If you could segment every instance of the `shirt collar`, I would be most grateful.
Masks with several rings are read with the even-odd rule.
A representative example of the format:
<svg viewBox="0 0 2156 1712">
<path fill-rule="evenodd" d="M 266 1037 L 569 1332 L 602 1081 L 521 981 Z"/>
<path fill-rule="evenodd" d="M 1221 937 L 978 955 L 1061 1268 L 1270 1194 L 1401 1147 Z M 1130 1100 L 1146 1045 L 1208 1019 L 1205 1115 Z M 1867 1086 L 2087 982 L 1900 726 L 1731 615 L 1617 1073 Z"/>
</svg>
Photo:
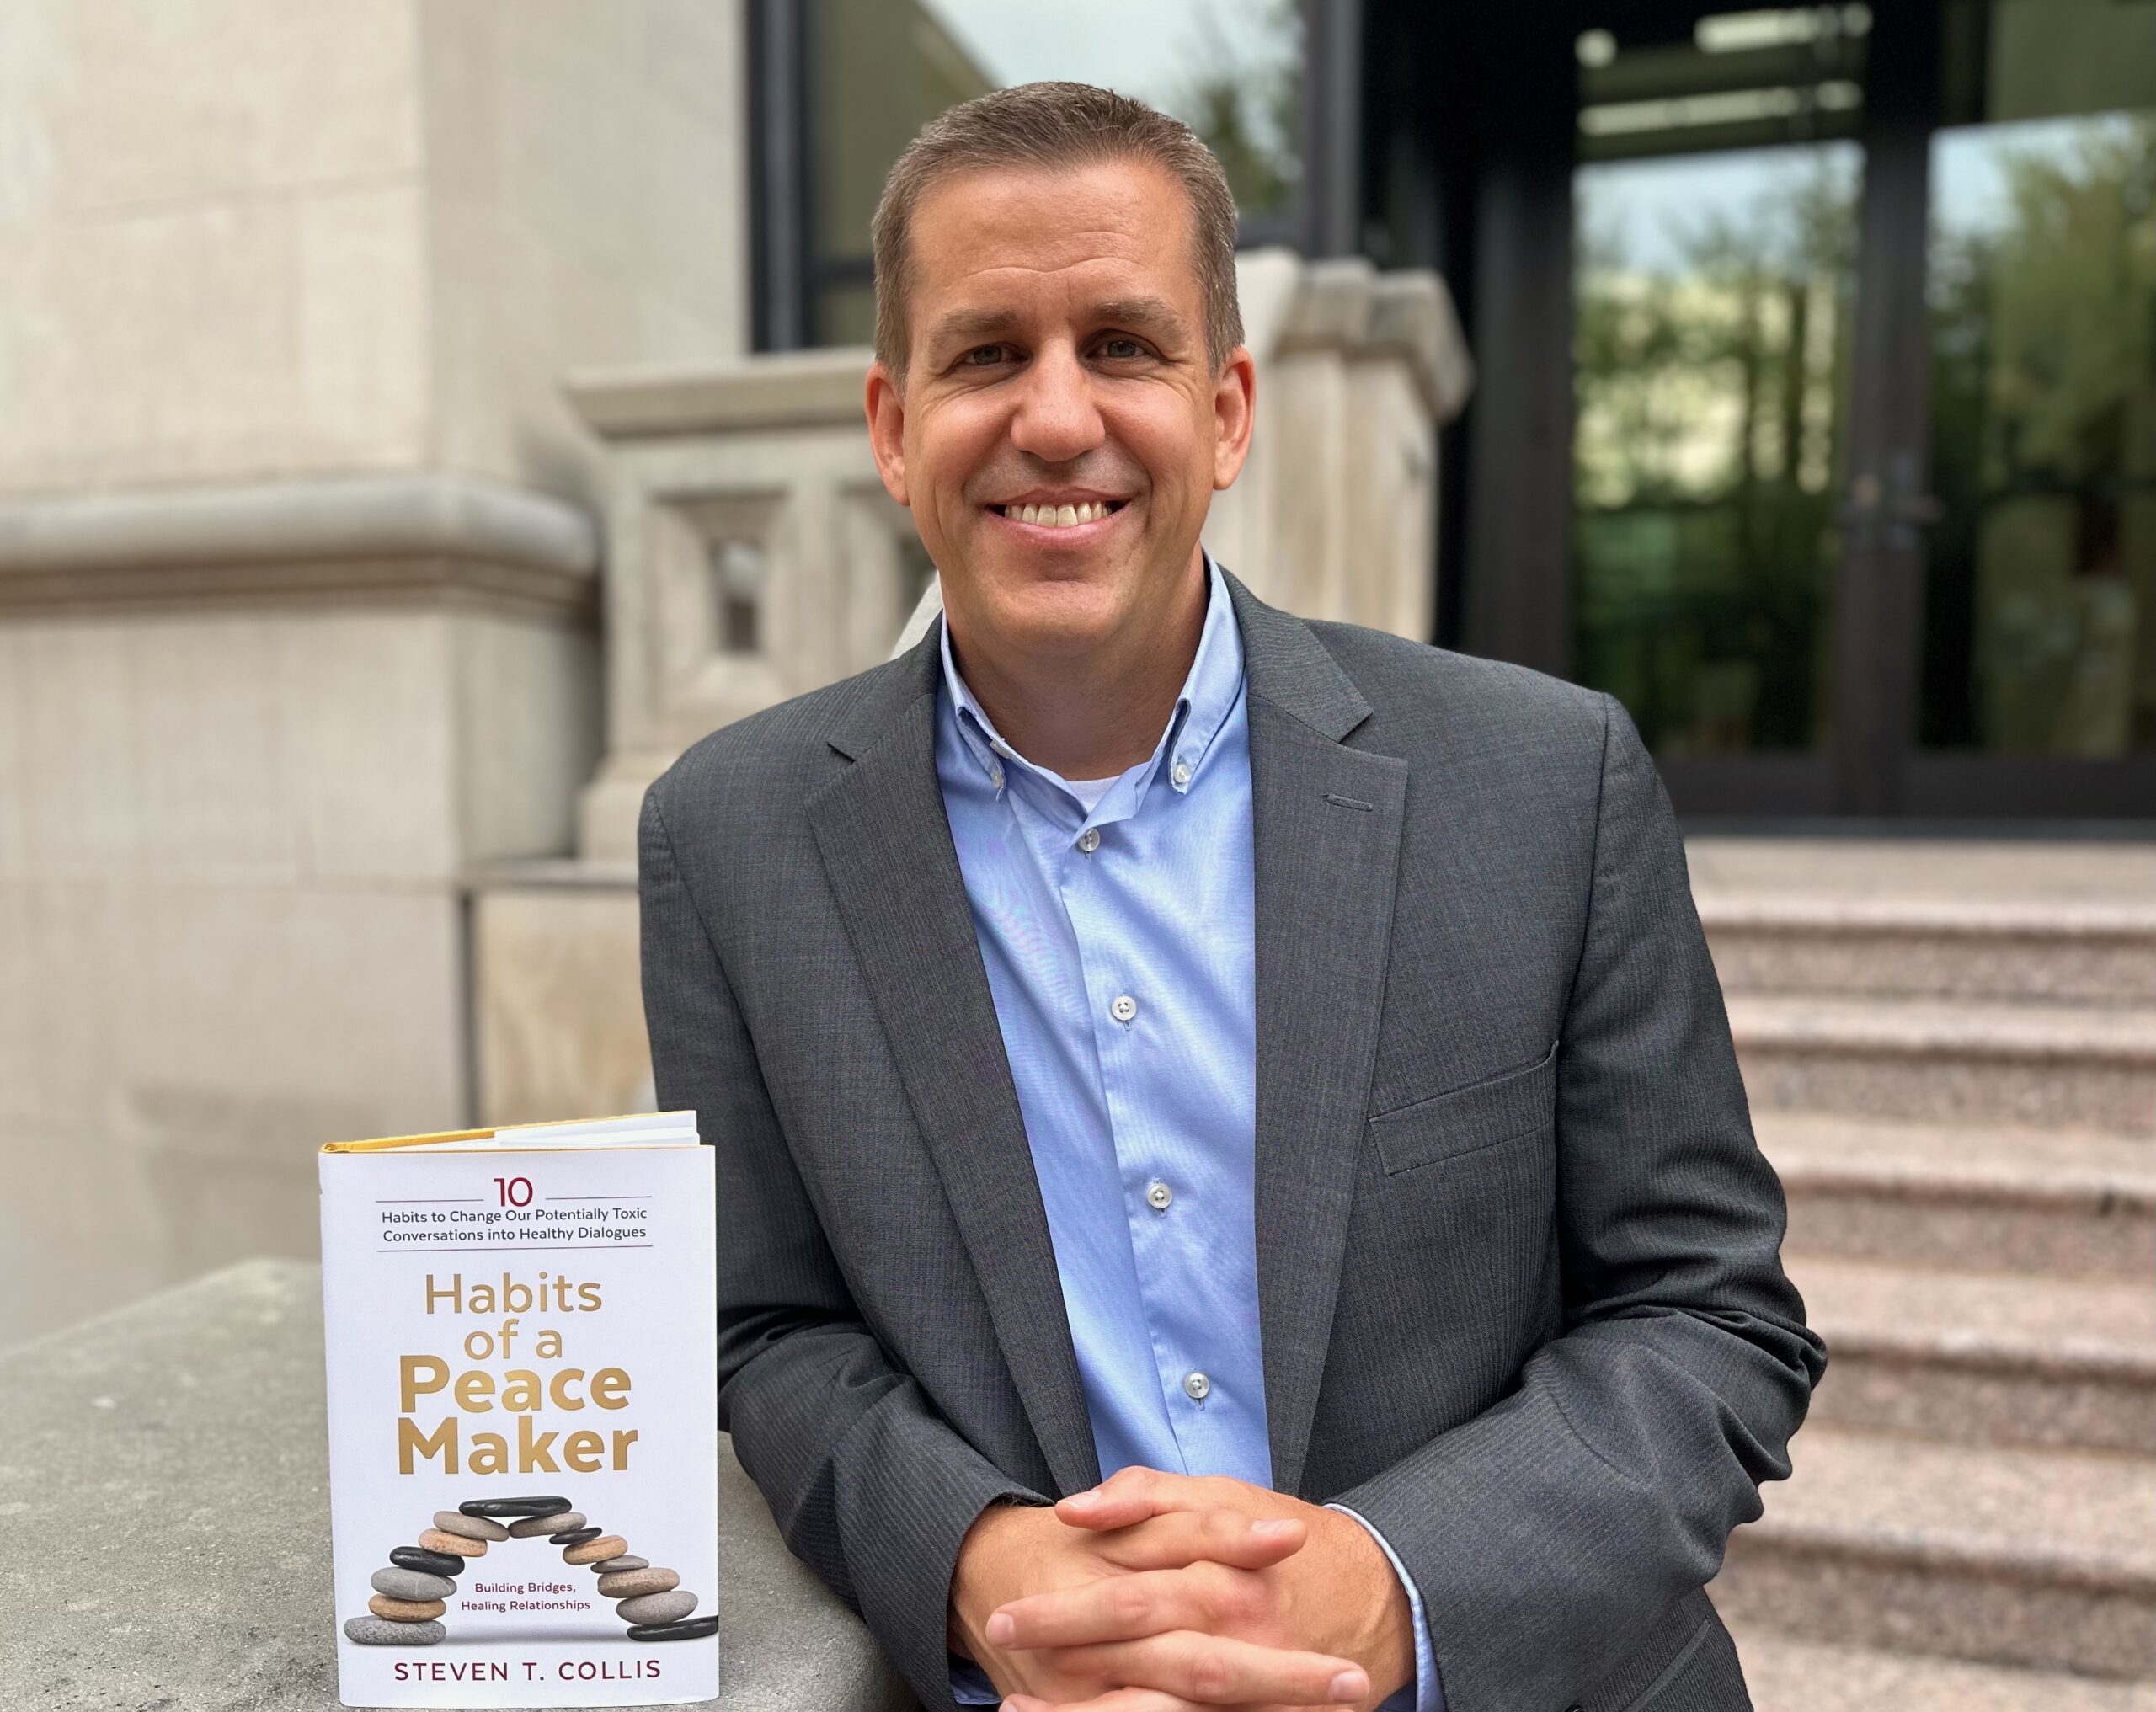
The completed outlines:
<svg viewBox="0 0 2156 1712">
<path fill-rule="evenodd" d="M 1200 775 L 1214 739 L 1240 700 L 1244 678 L 1243 648 L 1225 580 L 1215 561 L 1201 547 L 1209 588 L 1208 605 L 1195 657 L 1161 739 L 1149 759 L 1129 771 L 1147 773 L 1136 785 L 1140 792 L 1166 751 L 1173 750 L 1166 772 L 1171 789 L 1187 793 Z M 1006 764 L 1014 764 L 1067 791 L 1067 782 L 1059 775 L 1030 763 L 1002 739 L 958 670 L 952 652 L 947 620 L 938 627 L 944 686 L 966 748 L 999 791 L 1003 787 Z M 1113 787 L 1098 805 L 1097 815 L 1118 792 Z"/>
</svg>

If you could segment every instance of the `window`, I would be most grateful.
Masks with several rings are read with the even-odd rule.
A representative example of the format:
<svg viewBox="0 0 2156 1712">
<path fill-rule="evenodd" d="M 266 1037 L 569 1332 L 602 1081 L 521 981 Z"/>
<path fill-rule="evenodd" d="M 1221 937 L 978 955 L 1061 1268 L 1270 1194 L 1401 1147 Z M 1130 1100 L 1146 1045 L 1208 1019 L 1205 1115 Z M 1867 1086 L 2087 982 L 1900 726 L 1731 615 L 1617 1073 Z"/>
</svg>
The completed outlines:
<svg viewBox="0 0 2156 1712">
<path fill-rule="evenodd" d="M 770 0 L 752 13 L 757 103 L 759 292 L 757 342 L 760 348 L 867 343 L 873 335 L 873 296 L 868 223 L 890 163 L 926 120 L 950 105 L 993 88 L 1039 79 L 1065 78 L 1116 88 L 1187 120 L 1219 155 L 1238 200 L 1244 243 L 1289 241 L 1298 234 L 1303 136 L 1303 15 L 1297 0 L 1091 0 L 1075 7 L 1017 6 L 1001 0 Z"/>
<path fill-rule="evenodd" d="M 1835 556 L 1834 509 L 1844 461 L 1862 148 L 1856 141 L 1870 17 L 1863 6 L 1710 13 L 1682 40 L 1630 45 L 1602 29 L 1580 36 L 1580 165 L 1575 174 L 1574 664 L 1581 680 L 1619 696 L 1660 758 L 1817 749 L 1828 733 Z"/>
<path fill-rule="evenodd" d="M 2100 0 L 1996 0 L 1949 13 L 1945 98 L 1948 123 L 1932 142 L 1929 286 L 1932 339 L 1932 479 L 1941 515 L 1929 540 L 1922 737 L 1927 747 L 2093 759 L 2156 751 L 2156 6 Z"/>
</svg>

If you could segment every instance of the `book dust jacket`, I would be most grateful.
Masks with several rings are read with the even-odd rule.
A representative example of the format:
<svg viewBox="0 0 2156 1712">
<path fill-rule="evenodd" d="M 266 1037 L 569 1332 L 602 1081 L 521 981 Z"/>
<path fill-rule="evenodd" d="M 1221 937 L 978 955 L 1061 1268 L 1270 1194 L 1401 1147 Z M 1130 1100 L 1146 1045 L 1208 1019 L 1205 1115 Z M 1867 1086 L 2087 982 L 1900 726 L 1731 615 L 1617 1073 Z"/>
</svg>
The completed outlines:
<svg viewBox="0 0 2156 1712">
<path fill-rule="evenodd" d="M 354 1707 L 618 1707 L 707 1700 L 718 1693 L 713 1155 L 698 1144 L 691 1112 L 328 1145 L 319 1155 L 337 1649 L 341 1702 Z"/>
</svg>

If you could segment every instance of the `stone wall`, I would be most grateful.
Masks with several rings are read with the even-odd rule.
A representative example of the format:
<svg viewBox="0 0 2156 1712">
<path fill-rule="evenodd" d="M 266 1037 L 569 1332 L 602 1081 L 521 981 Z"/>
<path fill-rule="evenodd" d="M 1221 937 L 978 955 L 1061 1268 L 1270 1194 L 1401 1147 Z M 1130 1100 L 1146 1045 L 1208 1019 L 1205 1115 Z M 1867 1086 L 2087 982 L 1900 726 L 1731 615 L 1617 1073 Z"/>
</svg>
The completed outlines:
<svg viewBox="0 0 2156 1712">
<path fill-rule="evenodd" d="M 723 357 L 742 349 L 747 318 L 741 27 L 736 0 L 367 0 L 0 1 L 0 365 L 8 402 L 0 418 L 0 493 L 430 467 L 586 493 L 593 450 L 558 397 L 558 376 L 574 363 Z"/>
<path fill-rule="evenodd" d="M 472 1110 L 465 874 L 474 863 L 565 848 L 577 787 L 595 760 L 598 723 L 593 531 L 579 512 L 504 489 L 485 498 L 552 534 L 553 563 L 531 565 L 538 544 L 449 528 L 437 539 L 355 542 L 347 558 L 253 558 L 238 531 L 199 564 L 141 563 L 143 537 L 173 550 L 188 528 L 201 531 L 203 488 L 184 522 L 168 491 L 0 506 L 0 1150 L 11 1203 L 42 1215 L 0 1246 L 0 1341 L 252 1253 L 314 1253 L 314 1147 L 324 1139 L 442 1127 Z M 353 507 L 350 481 L 223 491 L 230 507 L 298 548 L 313 517 Z M 356 483 L 389 522 L 419 515 L 465 485 L 406 476 Z"/>
<path fill-rule="evenodd" d="M 559 376 L 583 364 L 725 360 L 742 349 L 746 319 L 745 112 L 738 0 L 0 0 L 0 1172 L 38 1218 L 0 1247 L 0 1345 L 233 1258 L 315 1250 L 314 1147 L 325 1139 L 462 1123 L 478 1107 L 470 878 L 490 863 L 569 853 L 577 797 L 600 751 L 596 512 L 602 452 L 561 397 Z"/>
</svg>

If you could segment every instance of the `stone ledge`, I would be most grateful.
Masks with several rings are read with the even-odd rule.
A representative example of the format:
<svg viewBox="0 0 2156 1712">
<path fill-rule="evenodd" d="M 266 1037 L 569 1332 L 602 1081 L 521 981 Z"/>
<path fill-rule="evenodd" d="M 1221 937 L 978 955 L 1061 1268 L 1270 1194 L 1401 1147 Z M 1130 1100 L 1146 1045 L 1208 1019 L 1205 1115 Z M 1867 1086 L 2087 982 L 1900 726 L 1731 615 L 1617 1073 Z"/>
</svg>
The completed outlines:
<svg viewBox="0 0 2156 1712">
<path fill-rule="evenodd" d="M 296 1262 L 253 1260 L 0 1354 L 0 1510 L 14 1537 L 37 1544 L 0 1560 L 0 1609 L 8 1613 L 0 1666 L 8 1712 L 151 1705 L 184 1712 L 246 1705 L 260 1712 L 337 1712 L 319 1269 Z M 784 1547 L 766 1507 L 722 1438 L 720 1497 L 722 1695 L 704 1707 L 746 1712 L 888 1712 L 911 1703 L 862 1626 Z"/>
<path fill-rule="evenodd" d="M 408 472 L 223 486 L 144 489 L 0 499 L 0 611 L 265 599 L 442 595 L 589 614 L 595 610 L 600 537 L 595 521 L 579 508 L 551 496 L 440 472 Z"/>
<path fill-rule="evenodd" d="M 638 873 L 636 861 L 602 861 L 578 858 L 536 858 L 491 863 L 472 868 L 466 875 L 467 888 L 477 893 L 515 891 L 634 892 Z"/>
<path fill-rule="evenodd" d="M 626 439 L 837 424 L 865 428 L 864 382 L 873 353 L 866 345 L 766 354 L 725 365 L 650 365 L 571 375 L 563 390 L 588 426 L 601 435 Z"/>
</svg>

